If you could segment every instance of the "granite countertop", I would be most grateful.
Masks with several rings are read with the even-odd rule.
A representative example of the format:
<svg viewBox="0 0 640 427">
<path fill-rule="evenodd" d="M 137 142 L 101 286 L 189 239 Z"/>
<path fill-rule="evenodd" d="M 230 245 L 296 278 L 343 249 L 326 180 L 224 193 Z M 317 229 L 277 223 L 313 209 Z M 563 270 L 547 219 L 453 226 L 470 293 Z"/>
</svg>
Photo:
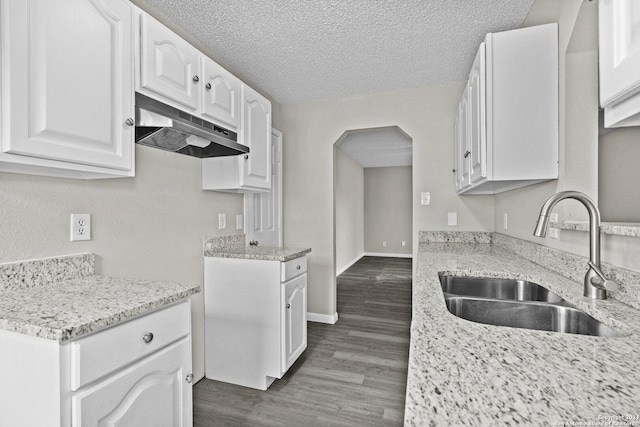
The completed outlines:
<svg viewBox="0 0 640 427">
<path fill-rule="evenodd" d="M 276 261 L 285 262 L 305 255 L 312 250 L 309 248 L 296 248 L 278 247 L 256 246 L 241 246 L 237 247 L 216 249 L 205 249 L 204 253 L 204 257 L 230 258 L 259 260 Z"/>
<path fill-rule="evenodd" d="M 0 265 L 0 329 L 58 341 L 67 341 L 150 312 L 199 292 L 200 286 L 161 282 L 97 276 L 93 274 L 94 257 L 91 253 L 79 255 L 12 263 Z"/>
<path fill-rule="evenodd" d="M 430 425 L 568 425 L 572 422 L 602 422 L 615 419 L 622 425 L 640 425 L 640 311 L 613 299 L 594 301 L 582 296 L 582 285 L 531 262 L 500 246 L 487 243 L 419 243 L 413 289 L 413 313 L 405 414 L 405 425 L 423 426 Z M 511 328 L 476 323 L 460 319 L 447 311 L 438 278 L 438 271 L 457 275 L 518 278 L 532 281 L 546 287 L 566 300 L 621 333 L 622 337 L 608 338 Z"/>
</svg>

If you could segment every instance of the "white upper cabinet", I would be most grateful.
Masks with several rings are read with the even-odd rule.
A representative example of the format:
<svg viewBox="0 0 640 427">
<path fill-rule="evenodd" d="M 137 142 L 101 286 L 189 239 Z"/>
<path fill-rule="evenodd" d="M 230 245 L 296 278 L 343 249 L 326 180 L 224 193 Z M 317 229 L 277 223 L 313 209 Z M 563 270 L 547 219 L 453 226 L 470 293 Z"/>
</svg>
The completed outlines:
<svg viewBox="0 0 640 427">
<path fill-rule="evenodd" d="M 468 133 L 468 84 L 464 91 L 459 104 L 455 132 L 456 136 L 455 145 L 455 165 L 454 165 L 456 185 L 456 190 L 461 190 L 466 188 L 471 185 L 469 171 L 469 163 L 467 159 L 470 154 L 468 148 L 469 144 Z"/>
<path fill-rule="evenodd" d="M 604 110 L 604 126 L 610 127 L 640 126 L 640 3 L 636 0 L 599 0 L 599 50 L 600 82 L 600 103 Z"/>
<path fill-rule="evenodd" d="M 455 131 L 455 183 L 457 192 L 461 194 L 494 194 L 552 179 L 558 178 L 558 54 L 557 23 L 489 34 L 481 45 L 472 67 L 466 89 L 460 102 Z"/>
<path fill-rule="evenodd" d="M 2 68 L 1 91 L 2 125 L 0 159 L 0 171 L 77 178 L 98 178 L 134 175 L 133 8 L 127 0 L 104 0 L 100 1 L 70 0 L 52 2 L 44 0 L 5 0 L 0 3 Z"/>
<path fill-rule="evenodd" d="M 239 129 L 240 113 L 241 81 L 221 66 L 206 56 L 189 43 L 149 15 L 140 10 L 138 21 L 139 50 L 137 49 L 137 67 L 136 91 L 232 131 L 237 133 Z"/>
<path fill-rule="evenodd" d="M 218 122 L 226 128 L 237 132 L 240 119 L 240 89 L 241 81 L 234 76 L 218 64 L 206 57 L 203 57 L 203 62 L 204 78 L 203 85 L 204 89 L 203 96 L 202 114 L 204 118 Z"/>
<path fill-rule="evenodd" d="M 154 98 L 163 100 L 175 107 L 196 114 L 199 110 L 199 103 L 202 75 L 201 53 L 194 47 L 153 18 L 142 12 L 140 16 L 139 48 L 139 56 L 140 76 L 136 90 Z"/>
<path fill-rule="evenodd" d="M 243 83 L 241 89 L 242 94 L 241 123 L 238 142 L 248 146 L 251 151 L 247 154 L 235 156 L 207 158 L 203 159 L 202 173 L 203 189 L 228 192 L 263 192 L 270 191 L 272 182 L 271 159 L 273 155 L 273 148 L 271 142 L 271 102 Z"/>
<path fill-rule="evenodd" d="M 244 172 L 241 178 L 243 186 L 267 190 L 271 189 L 271 158 L 272 154 L 271 139 L 271 102 L 243 83 L 242 88 L 242 101 L 243 105 L 242 116 L 242 126 L 240 134 L 240 142 L 250 147 L 250 153 L 244 156 Z"/>
</svg>

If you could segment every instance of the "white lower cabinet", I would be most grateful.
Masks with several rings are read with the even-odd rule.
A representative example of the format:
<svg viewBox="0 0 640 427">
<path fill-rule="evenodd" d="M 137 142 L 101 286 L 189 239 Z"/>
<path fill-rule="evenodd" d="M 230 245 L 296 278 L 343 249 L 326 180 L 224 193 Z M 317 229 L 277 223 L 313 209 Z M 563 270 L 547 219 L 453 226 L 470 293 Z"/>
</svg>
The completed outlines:
<svg viewBox="0 0 640 427">
<path fill-rule="evenodd" d="M 284 374 L 306 348 L 306 309 L 307 291 L 306 274 L 283 284 L 284 289 L 283 294 L 284 300 L 282 305 L 286 308 L 282 311 L 284 329 L 283 327 L 284 336 L 281 341 L 282 345 L 282 369 Z"/>
<path fill-rule="evenodd" d="M 188 300 L 78 339 L 62 343 L 12 332 L 0 331 L 0 372 L 3 383 L 0 389 L 0 424 L 15 427 L 89 427 L 108 426 L 131 427 L 192 427 L 192 407 L 191 306 Z"/>
<path fill-rule="evenodd" d="M 103 426 L 167 427 L 188 426 L 192 425 L 191 412 L 191 386 L 185 383 L 185 379 L 190 373 L 190 363 L 191 344 L 189 338 L 185 338 L 157 352 L 140 362 L 106 379 L 75 394 L 72 398 L 72 426 Z"/>
<path fill-rule="evenodd" d="M 306 313 L 307 293 L 306 255 L 286 262 L 262 260 L 205 257 L 205 374 L 207 378 L 262 390 L 266 390 L 276 378 L 281 378 L 307 347 Z"/>
</svg>

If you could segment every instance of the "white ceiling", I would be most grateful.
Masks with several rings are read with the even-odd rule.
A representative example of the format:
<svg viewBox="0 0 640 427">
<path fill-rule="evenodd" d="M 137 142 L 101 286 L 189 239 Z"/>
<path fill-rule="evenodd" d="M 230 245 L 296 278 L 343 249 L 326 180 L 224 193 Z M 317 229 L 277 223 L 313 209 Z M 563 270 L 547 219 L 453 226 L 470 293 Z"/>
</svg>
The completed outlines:
<svg viewBox="0 0 640 427">
<path fill-rule="evenodd" d="M 444 82 L 466 80 L 478 46 L 486 33 L 519 27 L 535 0 L 217 0 L 146 0 L 214 53 L 217 58 L 233 71 L 250 81 L 282 104 L 423 86 Z"/>
<path fill-rule="evenodd" d="M 364 168 L 377 167 L 402 166 L 408 166 L 412 165 L 412 140 L 402 131 L 397 127 L 387 127 L 375 129 L 350 131 L 345 133 L 342 140 L 338 145 L 338 149 L 354 160 Z"/>
</svg>

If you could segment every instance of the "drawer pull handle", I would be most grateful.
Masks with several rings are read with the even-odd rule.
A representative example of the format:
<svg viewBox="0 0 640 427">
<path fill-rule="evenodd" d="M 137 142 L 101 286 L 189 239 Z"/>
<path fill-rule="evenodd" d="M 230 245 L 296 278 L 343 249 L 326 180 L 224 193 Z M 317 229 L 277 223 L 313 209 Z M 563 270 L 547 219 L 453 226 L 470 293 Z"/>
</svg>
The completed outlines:
<svg viewBox="0 0 640 427">
<path fill-rule="evenodd" d="M 188 374 L 185 379 L 187 383 L 191 384 L 193 382 L 193 378 L 194 378 L 193 374 Z"/>
<path fill-rule="evenodd" d="M 299 265 L 297 265 L 296 269 L 299 270 L 301 269 L 301 266 Z"/>
<path fill-rule="evenodd" d="M 290 309 L 290 305 L 289 302 L 286 306 L 287 309 Z"/>
<path fill-rule="evenodd" d="M 146 333 L 142 338 L 144 342 L 148 344 L 152 341 L 154 337 L 153 333 Z"/>
</svg>

